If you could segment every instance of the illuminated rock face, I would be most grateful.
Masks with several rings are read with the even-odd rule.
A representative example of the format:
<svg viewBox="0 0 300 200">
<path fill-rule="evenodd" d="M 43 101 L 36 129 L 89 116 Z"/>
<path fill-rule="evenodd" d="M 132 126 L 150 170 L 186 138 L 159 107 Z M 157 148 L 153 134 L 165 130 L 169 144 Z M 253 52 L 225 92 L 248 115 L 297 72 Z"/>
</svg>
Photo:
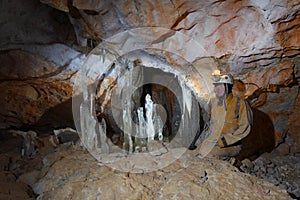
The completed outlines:
<svg viewBox="0 0 300 200">
<path fill-rule="evenodd" d="M 188 60 L 197 70 L 209 77 L 212 69 L 218 67 L 223 72 L 231 73 L 240 84 L 236 92 L 252 101 L 253 106 L 266 113 L 271 119 L 273 123 L 276 143 L 280 143 L 288 131 L 288 120 L 291 113 L 296 113 L 300 110 L 297 106 L 293 106 L 297 96 L 298 90 L 300 43 L 300 7 L 299 0 L 289 1 L 261 1 L 257 0 L 245 1 L 166 1 L 147 0 L 143 1 L 95 1 L 75 0 L 71 3 L 65 0 L 42 0 L 46 5 L 36 3 L 44 12 L 36 12 L 38 17 L 31 18 L 27 17 L 28 21 L 24 21 L 23 26 L 17 28 L 13 25 L 20 23 L 21 15 L 10 16 L 9 11 L 18 10 L 26 14 L 35 11 L 33 6 L 14 8 L 11 3 L 2 13 L 8 18 L 0 20 L 6 22 L 10 19 L 14 19 L 3 28 L 7 31 L 1 33 L 1 41 L 8 40 L 1 43 L 1 50 L 12 50 L 1 54 L 0 59 L 5 61 L 0 67 L 1 83 L 0 87 L 8 91 L 1 94 L 1 99 L 8 99 L 10 94 L 15 98 L 14 102 L 24 102 L 32 111 L 25 112 L 13 107 L 14 103 L 2 102 L 8 106 L 1 110 L 1 116 L 12 123 L 25 124 L 33 124 L 50 108 L 62 103 L 71 96 L 72 76 L 79 68 L 73 66 L 79 66 L 84 59 L 83 53 L 91 49 L 104 39 L 133 28 L 144 27 L 163 27 L 171 30 L 165 34 L 157 37 L 157 43 L 176 47 L 181 55 L 188 55 Z M 57 54 L 51 57 L 52 52 L 57 52 L 60 48 L 48 43 L 66 43 L 70 46 L 76 44 L 78 52 L 71 49 L 65 51 L 69 52 L 62 57 L 70 59 L 59 62 L 57 58 Z M 166 51 L 163 55 L 169 63 L 175 66 L 180 66 L 182 62 Z M 9 84 L 12 79 L 16 81 L 26 79 L 22 84 L 27 84 L 21 95 L 19 90 Z M 32 89 L 32 85 L 38 84 L 40 88 L 45 87 L 49 88 L 50 92 L 38 92 Z M 50 49 L 42 51 L 28 44 L 42 44 Z M 201 92 L 196 79 L 190 76 L 195 91 Z M 67 87 L 52 87 L 53 78 Z M 189 42 L 198 44 L 199 48 L 191 48 Z M 42 19 L 47 23 L 39 23 L 38 18 Z M 57 21 L 48 16 L 56 16 Z M 187 37 L 178 37 L 179 33 Z M 55 7 L 58 11 L 46 6 Z M 68 15 L 69 19 L 65 16 L 63 12 Z M 35 103 L 39 102 L 38 108 Z M 7 60 L 7 56 L 12 59 Z M 13 49 L 22 49 L 18 51 Z"/>
<path fill-rule="evenodd" d="M 52 154 L 44 159 L 47 163 L 42 169 L 45 175 L 35 183 L 33 189 L 37 195 L 42 195 L 46 199 L 64 199 L 68 198 L 77 199 L 85 199 L 89 198 L 94 199 L 100 198 L 107 199 L 112 199 L 116 198 L 125 199 L 200 199 L 210 198 L 208 199 L 238 198 L 243 197 L 251 199 L 289 199 L 288 194 L 283 190 L 264 180 L 239 172 L 233 166 L 226 162 L 215 159 L 201 159 L 192 157 L 184 156 L 162 170 L 149 173 L 138 174 L 134 173 L 121 173 L 105 166 L 98 166 L 95 160 L 89 154 L 85 154 L 81 151 L 76 151 L 69 148 L 66 150 L 62 149 Z M 64 180 L 60 177 L 66 177 Z M 48 163 L 52 164 L 50 167 Z"/>
</svg>

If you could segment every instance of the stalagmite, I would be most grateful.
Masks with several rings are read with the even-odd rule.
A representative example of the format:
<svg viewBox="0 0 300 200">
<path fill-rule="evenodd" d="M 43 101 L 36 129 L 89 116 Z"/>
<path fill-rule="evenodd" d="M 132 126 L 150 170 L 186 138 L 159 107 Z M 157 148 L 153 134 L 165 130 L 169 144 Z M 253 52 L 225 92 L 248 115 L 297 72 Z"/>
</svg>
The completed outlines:
<svg viewBox="0 0 300 200">
<path fill-rule="evenodd" d="M 123 147 L 129 146 L 129 153 L 131 153 L 133 152 L 133 148 L 132 135 L 131 136 L 132 132 L 132 127 L 130 115 L 130 110 L 127 109 L 129 108 L 125 108 L 125 110 L 123 110 L 123 121 L 124 137 L 124 142 Z"/>
<path fill-rule="evenodd" d="M 153 120 L 152 116 L 153 118 L 153 100 L 152 102 L 151 97 L 148 93 L 146 96 L 146 102 L 145 106 L 146 110 L 146 128 L 148 140 L 148 143 L 152 141 L 153 140 L 154 140 L 155 133 Z"/>
<path fill-rule="evenodd" d="M 155 133 L 159 134 L 158 135 L 158 140 L 161 141 L 163 140 L 163 127 L 164 125 L 161 117 L 158 113 L 157 110 L 158 112 L 158 107 L 156 103 L 154 106 L 154 123 Z"/>
<path fill-rule="evenodd" d="M 145 122 L 143 107 L 139 107 L 141 108 L 138 108 L 137 112 L 138 116 L 138 125 L 136 137 L 135 142 L 137 146 L 141 146 L 142 147 L 146 146 L 146 120 Z"/>
</svg>

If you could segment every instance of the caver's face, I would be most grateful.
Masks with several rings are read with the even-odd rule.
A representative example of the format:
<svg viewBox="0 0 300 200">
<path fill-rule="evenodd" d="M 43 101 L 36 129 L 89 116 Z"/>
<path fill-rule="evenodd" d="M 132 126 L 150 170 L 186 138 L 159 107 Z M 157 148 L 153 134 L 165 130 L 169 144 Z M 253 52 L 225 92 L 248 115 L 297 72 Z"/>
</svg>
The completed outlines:
<svg viewBox="0 0 300 200">
<path fill-rule="evenodd" d="M 215 84 L 214 87 L 214 91 L 216 95 L 216 97 L 220 98 L 221 97 L 225 94 L 225 85 L 223 84 Z"/>
</svg>

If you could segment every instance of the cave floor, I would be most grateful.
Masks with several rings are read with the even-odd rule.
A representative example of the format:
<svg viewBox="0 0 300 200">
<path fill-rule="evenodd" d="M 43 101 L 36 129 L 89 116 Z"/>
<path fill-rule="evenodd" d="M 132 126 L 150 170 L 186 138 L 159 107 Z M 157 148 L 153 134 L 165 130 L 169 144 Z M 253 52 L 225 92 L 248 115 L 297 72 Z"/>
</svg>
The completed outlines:
<svg viewBox="0 0 300 200">
<path fill-rule="evenodd" d="M 178 159 L 166 167 L 149 173 L 126 173 L 115 170 L 100 163 L 86 151 L 81 148 L 79 144 L 67 143 L 56 145 L 49 140 L 49 136 L 39 137 L 38 151 L 31 155 L 21 155 L 23 138 L 19 135 L 2 131 L 0 141 L 0 199 L 290 199 L 299 197 L 300 179 L 300 152 L 291 153 L 287 146 L 281 147 L 271 153 L 267 153 L 252 161 L 246 159 L 242 161 L 242 165 L 239 169 L 228 162 L 212 158 L 199 159 L 193 151 L 187 151 Z"/>
</svg>

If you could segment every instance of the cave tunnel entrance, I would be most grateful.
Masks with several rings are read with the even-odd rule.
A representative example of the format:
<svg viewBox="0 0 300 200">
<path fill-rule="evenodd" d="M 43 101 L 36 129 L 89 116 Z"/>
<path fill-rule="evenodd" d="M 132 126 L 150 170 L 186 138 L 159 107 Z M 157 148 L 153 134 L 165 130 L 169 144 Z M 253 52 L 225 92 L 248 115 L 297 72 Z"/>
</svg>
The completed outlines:
<svg viewBox="0 0 300 200">
<path fill-rule="evenodd" d="M 179 102 L 174 93 L 164 86 L 157 84 L 146 84 L 137 90 L 136 93 L 142 94 L 140 98 L 140 105 L 137 107 L 142 107 L 144 111 L 144 116 L 146 119 L 146 110 L 145 106 L 146 102 L 146 95 L 149 94 L 152 98 L 153 103 L 161 106 L 158 111 L 162 118 L 164 118 L 163 135 L 165 138 L 169 138 L 170 139 L 175 135 L 178 130 L 177 122 L 181 119 L 177 116 L 181 116 L 181 110 Z M 138 113 L 134 109 L 133 114 L 137 114 Z"/>
<path fill-rule="evenodd" d="M 161 128 L 163 139 L 160 141 L 167 143 L 175 142 L 175 147 L 183 146 L 188 147 L 193 140 L 197 132 L 201 131 L 203 127 L 203 120 L 201 114 L 201 108 L 194 94 L 175 74 L 161 70 L 161 69 L 143 66 L 136 71 L 133 70 L 132 79 L 133 85 L 136 80 L 142 80 L 143 84 L 135 89 L 130 97 L 130 107 L 131 119 L 137 127 L 141 123 L 139 119 L 138 112 L 139 108 L 143 110 L 143 118 L 147 119 L 146 112 L 147 112 L 146 105 L 146 96 L 150 95 L 152 101 L 155 108 L 153 117 L 154 125 L 155 126 L 155 114 L 160 118 L 163 123 Z M 116 145 L 123 148 L 126 141 L 126 137 L 124 133 L 123 127 L 119 127 L 112 114 L 111 110 L 108 105 L 103 114 L 99 115 L 98 121 L 105 119 L 107 126 L 106 136 Z M 139 136 L 133 136 L 133 150 L 137 145 Z M 155 132 L 154 140 L 157 141 L 161 139 L 156 129 L 160 127 L 155 127 Z M 123 110 L 119 109 L 119 116 L 122 116 Z M 124 148 L 129 149 L 128 145 Z"/>
</svg>

